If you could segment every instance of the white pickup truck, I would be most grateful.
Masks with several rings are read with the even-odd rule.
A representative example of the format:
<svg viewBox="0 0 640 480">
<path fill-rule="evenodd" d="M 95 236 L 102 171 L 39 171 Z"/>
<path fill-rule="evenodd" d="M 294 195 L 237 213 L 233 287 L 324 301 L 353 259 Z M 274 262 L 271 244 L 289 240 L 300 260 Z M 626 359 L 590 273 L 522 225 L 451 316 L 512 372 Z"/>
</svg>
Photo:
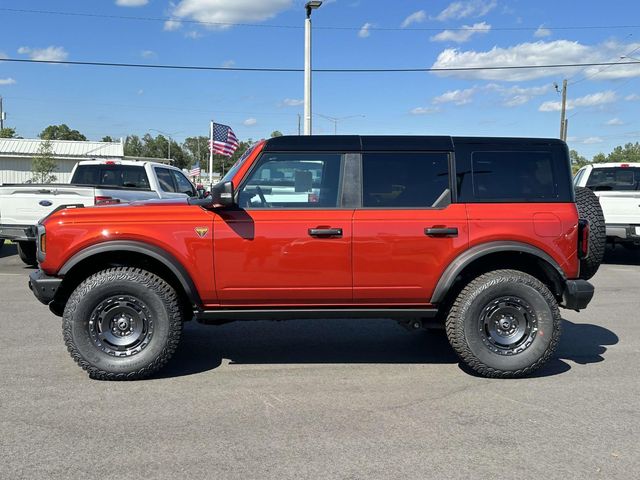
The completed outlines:
<svg viewBox="0 0 640 480">
<path fill-rule="evenodd" d="M 574 177 L 574 186 L 590 188 L 598 197 L 605 217 L 607 241 L 619 243 L 630 249 L 640 249 L 640 163 L 597 163 L 581 168 Z"/>
<path fill-rule="evenodd" d="M 73 169 L 70 184 L 6 184 L 0 186 L 0 248 L 6 239 L 17 241 L 20 258 L 27 264 L 36 265 L 35 227 L 40 220 L 62 205 L 76 205 L 89 206 L 100 204 L 126 202 L 137 200 L 197 196 L 195 187 L 179 168 L 159 163 L 142 161 L 103 161 L 92 160 L 79 162 Z"/>
</svg>

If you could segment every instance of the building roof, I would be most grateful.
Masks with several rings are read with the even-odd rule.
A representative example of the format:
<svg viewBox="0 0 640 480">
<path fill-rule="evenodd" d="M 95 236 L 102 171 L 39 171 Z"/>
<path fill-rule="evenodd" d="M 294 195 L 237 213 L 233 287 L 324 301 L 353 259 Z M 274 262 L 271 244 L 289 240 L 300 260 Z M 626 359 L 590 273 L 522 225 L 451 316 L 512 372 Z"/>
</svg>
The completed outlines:
<svg viewBox="0 0 640 480">
<path fill-rule="evenodd" d="M 59 140 L 51 140 L 53 156 L 59 158 L 111 158 L 124 156 L 124 145 L 118 142 L 103 142 L 81 141 Z M 0 139 L 0 157 L 31 157 L 37 154 L 44 140 L 38 139 Z"/>
</svg>

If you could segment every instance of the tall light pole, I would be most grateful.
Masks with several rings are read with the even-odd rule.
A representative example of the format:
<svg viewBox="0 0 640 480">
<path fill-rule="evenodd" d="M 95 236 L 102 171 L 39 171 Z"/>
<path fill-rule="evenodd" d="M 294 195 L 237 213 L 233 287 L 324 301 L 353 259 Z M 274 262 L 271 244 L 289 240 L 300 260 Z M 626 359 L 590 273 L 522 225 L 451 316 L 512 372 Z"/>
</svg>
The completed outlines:
<svg viewBox="0 0 640 480">
<path fill-rule="evenodd" d="M 311 85 L 311 14 L 313 10 L 317 9 L 322 5 L 323 1 L 310 1 L 305 4 L 306 17 L 305 22 L 305 54 L 304 77 L 304 135 L 312 135 L 312 130 Z"/>
<path fill-rule="evenodd" d="M 339 121 L 358 117 L 363 118 L 366 116 L 361 114 L 359 115 L 353 115 L 341 117 L 332 117 L 327 115 L 319 114 L 315 114 L 318 116 L 326 119 L 334 123 L 334 135 L 337 135 L 337 129 L 338 123 Z"/>
<path fill-rule="evenodd" d="M 163 135 L 167 135 L 168 149 L 168 155 L 167 159 L 171 162 L 171 149 L 172 135 L 176 135 L 182 132 L 173 132 L 173 133 L 161 131 L 162 130 L 153 129 L 149 129 L 149 131 L 154 131 Z"/>
</svg>

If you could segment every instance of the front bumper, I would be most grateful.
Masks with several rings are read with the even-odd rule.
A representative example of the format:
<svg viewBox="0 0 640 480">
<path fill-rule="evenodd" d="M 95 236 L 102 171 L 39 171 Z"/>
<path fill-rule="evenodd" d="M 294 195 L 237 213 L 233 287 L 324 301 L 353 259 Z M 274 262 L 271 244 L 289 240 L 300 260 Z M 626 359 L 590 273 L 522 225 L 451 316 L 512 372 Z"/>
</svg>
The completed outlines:
<svg viewBox="0 0 640 480">
<path fill-rule="evenodd" d="M 0 224 L 0 238 L 8 239 L 14 241 L 32 241 L 36 239 L 36 227 L 29 225 L 14 225 Z"/>
<path fill-rule="evenodd" d="M 561 304 L 565 308 L 578 311 L 587 307 L 594 294 L 594 286 L 585 280 L 566 280 L 565 287 Z"/>
<path fill-rule="evenodd" d="M 45 305 L 49 305 L 53 300 L 62 282 L 61 278 L 54 277 L 46 275 L 42 270 L 38 269 L 30 274 L 28 283 L 29 287 L 38 300 Z"/>
<path fill-rule="evenodd" d="M 631 242 L 635 243 L 640 244 L 640 225 L 618 224 L 606 224 L 606 236 L 614 238 L 618 242 Z"/>
</svg>

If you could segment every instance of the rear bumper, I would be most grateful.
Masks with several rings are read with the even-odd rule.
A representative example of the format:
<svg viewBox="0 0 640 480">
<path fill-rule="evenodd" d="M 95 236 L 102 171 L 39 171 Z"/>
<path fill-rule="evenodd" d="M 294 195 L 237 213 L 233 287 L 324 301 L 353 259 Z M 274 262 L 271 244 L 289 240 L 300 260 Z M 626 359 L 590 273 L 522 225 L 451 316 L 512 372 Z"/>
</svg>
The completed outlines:
<svg viewBox="0 0 640 480">
<path fill-rule="evenodd" d="M 565 288 L 562 299 L 561 306 L 565 308 L 578 311 L 587 307 L 594 294 L 594 286 L 585 280 L 567 280 L 565 284 Z"/>
<path fill-rule="evenodd" d="M 36 227 L 29 225 L 6 225 L 0 224 L 0 238 L 2 238 L 17 241 L 34 241 L 36 238 Z"/>
<path fill-rule="evenodd" d="M 626 224 L 606 224 L 606 236 L 614 238 L 617 241 L 623 242 L 627 242 L 640 243 L 640 225 Z"/>
<path fill-rule="evenodd" d="M 62 282 L 61 278 L 54 277 L 46 275 L 42 270 L 38 269 L 30 274 L 28 283 L 29 287 L 38 300 L 42 303 L 46 305 L 50 304 L 53 300 Z"/>
</svg>

